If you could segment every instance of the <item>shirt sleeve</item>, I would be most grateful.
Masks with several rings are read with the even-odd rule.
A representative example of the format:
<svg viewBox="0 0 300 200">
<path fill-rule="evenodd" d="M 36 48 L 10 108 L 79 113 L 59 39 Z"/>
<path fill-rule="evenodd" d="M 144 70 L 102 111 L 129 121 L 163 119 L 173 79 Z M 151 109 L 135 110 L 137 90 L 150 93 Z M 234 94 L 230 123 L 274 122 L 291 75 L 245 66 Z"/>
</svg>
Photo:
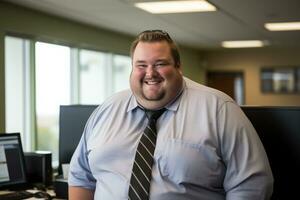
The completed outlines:
<svg viewBox="0 0 300 200">
<path fill-rule="evenodd" d="M 226 199 L 231 200 L 263 200 L 270 199 L 273 189 L 273 177 L 266 153 L 262 144 L 254 128 L 239 106 L 232 102 L 226 102 L 221 107 L 218 114 L 218 122 L 221 146 L 221 151 L 224 162 L 226 166 L 226 173 L 223 184 L 226 194 Z"/>
<path fill-rule="evenodd" d="M 69 172 L 68 181 L 69 186 L 76 186 L 81 187 L 92 190 L 95 190 L 96 185 L 96 181 L 92 174 L 91 170 L 90 169 L 88 159 L 87 142 L 88 136 L 91 134 L 93 126 L 93 122 L 96 114 L 97 109 L 95 110 L 91 116 L 88 121 L 83 132 L 83 134 L 77 147 L 71 159 Z"/>
</svg>

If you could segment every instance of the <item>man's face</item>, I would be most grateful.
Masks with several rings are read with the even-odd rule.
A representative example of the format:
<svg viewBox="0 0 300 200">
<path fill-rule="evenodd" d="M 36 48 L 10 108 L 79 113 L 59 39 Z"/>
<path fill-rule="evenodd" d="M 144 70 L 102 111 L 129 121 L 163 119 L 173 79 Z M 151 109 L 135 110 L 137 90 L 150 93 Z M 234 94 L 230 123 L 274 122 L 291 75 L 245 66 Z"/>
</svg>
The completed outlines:
<svg viewBox="0 0 300 200">
<path fill-rule="evenodd" d="M 182 87 L 182 75 L 181 71 L 180 66 L 176 66 L 173 59 L 169 45 L 165 40 L 160 42 L 139 42 L 137 45 L 132 57 L 132 70 L 130 78 L 130 83 L 131 89 L 136 97 L 138 102 L 144 107 L 148 109 L 158 109 L 164 106 L 175 98 L 178 93 Z"/>
</svg>

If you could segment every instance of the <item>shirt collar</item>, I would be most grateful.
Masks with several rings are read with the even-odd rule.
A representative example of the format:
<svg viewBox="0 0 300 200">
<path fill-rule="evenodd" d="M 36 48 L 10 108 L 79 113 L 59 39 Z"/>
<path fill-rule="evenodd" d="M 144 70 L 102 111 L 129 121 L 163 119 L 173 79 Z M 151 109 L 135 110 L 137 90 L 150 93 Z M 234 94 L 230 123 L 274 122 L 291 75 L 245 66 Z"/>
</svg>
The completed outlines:
<svg viewBox="0 0 300 200">
<path fill-rule="evenodd" d="M 131 94 L 128 107 L 127 110 L 127 112 L 129 112 L 139 107 L 138 103 L 137 102 L 135 97 L 131 91 Z"/>
</svg>

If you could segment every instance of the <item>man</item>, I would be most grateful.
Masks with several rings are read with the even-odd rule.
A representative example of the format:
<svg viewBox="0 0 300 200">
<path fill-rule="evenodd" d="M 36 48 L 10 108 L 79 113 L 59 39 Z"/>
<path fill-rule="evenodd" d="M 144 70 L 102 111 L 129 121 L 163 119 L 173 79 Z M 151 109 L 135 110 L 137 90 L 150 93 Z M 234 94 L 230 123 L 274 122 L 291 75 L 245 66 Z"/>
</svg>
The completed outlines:
<svg viewBox="0 0 300 200">
<path fill-rule="evenodd" d="M 266 154 L 260 141 L 254 129 L 237 104 L 228 96 L 216 90 L 203 86 L 183 77 L 178 49 L 170 37 L 166 32 L 158 30 L 150 30 L 140 33 L 131 48 L 132 68 L 130 79 L 131 90 L 121 92 L 111 97 L 96 109 L 88 121 L 81 140 L 72 158 L 69 177 L 69 196 L 71 200 L 80 199 L 87 199 L 122 200 L 128 199 L 175 200 L 259 200 L 270 198 L 272 192 L 273 178 Z M 148 116 L 149 111 L 162 110 L 160 117 L 155 119 L 150 128 L 156 136 L 153 142 L 148 142 L 154 146 L 155 150 L 147 150 L 146 144 L 140 144 L 148 133 L 147 129 L 152 118 Z M 143 145 L 150 156 L 152 164 L 145 164 L 151 169 L 149 178 L 140 163 L 150 159 L 138 149 Z M 140 179 L 140 174 L 145 175 Z"/>
</svg>

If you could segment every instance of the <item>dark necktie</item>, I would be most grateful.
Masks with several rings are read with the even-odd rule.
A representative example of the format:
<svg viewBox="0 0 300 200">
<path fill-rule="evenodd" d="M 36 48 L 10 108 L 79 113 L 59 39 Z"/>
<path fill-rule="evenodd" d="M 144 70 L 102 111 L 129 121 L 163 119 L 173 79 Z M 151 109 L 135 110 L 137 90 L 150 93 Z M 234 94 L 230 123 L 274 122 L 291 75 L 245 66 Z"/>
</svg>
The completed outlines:
<svg viewBox="0 0 300 200">
<path fill-rule="evenodd" d="M 154 153 L 156 141 L 157 132 L 156 131 L 156 122 L 157 120 L 165 110 L 165 109 L 155 111 L 149 110 L 145 110 L 148 120 L 148 124 L 144 131 L 137 148 L 136 154 L 131 177 L 130 181 L 129 194 L 129 200 L 149 200 L 149 192 L 151 179 L 153 160 Z"/>
</svg>

